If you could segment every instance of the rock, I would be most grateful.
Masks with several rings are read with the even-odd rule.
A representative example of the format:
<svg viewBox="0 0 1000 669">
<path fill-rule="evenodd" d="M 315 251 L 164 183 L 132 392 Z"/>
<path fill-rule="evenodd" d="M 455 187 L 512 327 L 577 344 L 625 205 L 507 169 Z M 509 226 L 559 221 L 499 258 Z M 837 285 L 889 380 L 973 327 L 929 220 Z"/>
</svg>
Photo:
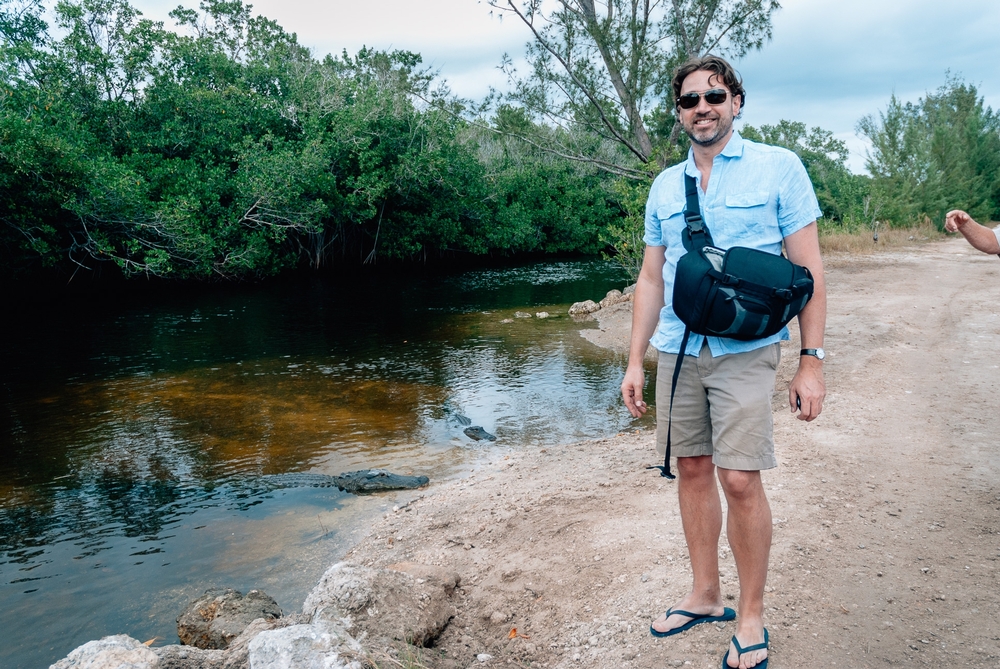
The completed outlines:
<svg viewBox="0 0 1000 669">
<path fill-rule="evenodd" d="M 531 318 L 531 314 L 526 312 L 520 311 L 518 311 L 514 313 L 515 318 Z"/>
<path fill-rule="evenodd" d="M 493 655 L 486 653 L 481 653 L 476 656 L 478 661 L 481 663 L 486 663 L 493 659 Z"/>
<path fill-rule="evenodd" d="M 496 437 L 489 433 L 479 426 L 472 426 L 467 428 L 463 431 L 467 436 L 476 441 L 482 440 L 495 441 Z"/>
<path fill-rule="evenodd" d="M 509 318 L 505 318 L 500 321 L 500 323 L 505 324 L 513 323 L 514 321 L 513 319 Z"/>
<path fill-rule="evenodd" d="M 605 308 L 617 304 L 628 301 L 621 291 L 616 290 L 612 290 L 607 293 L 605 298 L 600 301 L 600 308 Z"/>
<path fill-rule="evenodd" d="M 550 317 L 550 313 L 543 311 L 535 313 L 535 317 L 539 319 L 546 319 Z"/>
<path fill-rule="evenodd" d="M 243 665 L 235 664 L 231 665 L 225 661 L 230 654 L 230 650 L 203 650 L 195 647 L 174 644 L 151 649 L 159 658 L 157 669 L 229 669 L 249 669 L 245 656 Z"/>
<path fill-rule="evenodd" d="M 362 633 L 352 631 L 357 638 L 362 634 L 379 639 L 400 640 L 418 646 L 428 646 L 439 636 L 457 611 L 451 600 L 460 578 L 452 572 L 431 566 L 406 563 L 395 564 L 389 569 L 374 569 L 340 562 L 327 570 L 320 582 L 307 597 L 303 605 L 303 612 L 311 617 L 312 622 L 350 620 Z"/>
<path fill-rule="evenodd" d="M 342 626 L 324 621 L 310 624 L 300 624 L 259 633 L 250 642 L 248 648 L 249 666 L 255 669 L 364 669 L 368 664 L 361 646 Z"/>
<path fill-rule="evenodd" d="M 596 312 L 601 308 L 598 304 L 591 300 L 586 300 L 586 301 L 574 303 L 569 309 L 568 313 L 572 316 L 584 315 Z"/>
<path fill-rule="evenodd" d="M 202 649 L 225 649 L 233 639 L 239 636 L 250 623 L 259 618 L 274 619 L 281 617 L 281 610 L 276 601 L 265 593 L 258 590 L 252 590 L 245 595 L 231 588 L 212 588 L 188 607 L 177 619 L 178 636 L 183 644 Z"/>
<path fill-rule="evenodd" d="M 633 295 L 635 291 L 637 284 L 633 283 L 626 287 L 622 291 L 625 296 Z"/>
<path fill-rule="evenodd" d="M 334 477 L 337 487 L 344 491 L 354 493 L 366 493 L 402 489 L 412 489 L 422 487 L 429 483 L 429 478 L 425 476 L 409 476 L 394 474 L 386 470 L 378 469 L 370 469 L 344 473 Z"/>
<path fill-rule="evenodd" d="M 253 621 L 236 639 L 232 640 L 226 650 L 202 650 L 192 646 L 170 645 L 153 649 L 160 658 L 158 669 L 250 669 L 249 644 L 261 632 L 302 624 L 309 624 L 309 617 L 302 614 L 292 614 L 276 619 L 259 618 Z"/>
<path fill-rule="evenodd" d="M 50 669 L 159 669 L 159 658 L 153 651 L 137 640 L 125 635 L 115 635 L 86 643 L 70 652 L 68 656 L 50 666 Z"/>
</svg>

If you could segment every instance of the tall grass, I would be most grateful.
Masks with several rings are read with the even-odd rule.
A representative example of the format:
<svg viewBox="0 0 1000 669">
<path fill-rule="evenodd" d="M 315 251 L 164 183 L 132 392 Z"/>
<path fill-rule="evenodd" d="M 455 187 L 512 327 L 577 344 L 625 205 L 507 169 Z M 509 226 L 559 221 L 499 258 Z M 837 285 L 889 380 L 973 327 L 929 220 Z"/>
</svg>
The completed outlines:
<svg viewBox="0 0 1000 669">
<path fill-rule="evenodd" d="M 868 227 L 859 227 L 852 231 L 847 231 L 841 228 L 821 225 L 819 239 L 821 250 L 825 253 L 871 254 L 890 249 L 917 245 L 945 237 L 930 220 L 926 219 L 923 223 L 909 227 L 891 228 L 879 228 L 876 232 Z"/>
</svg>

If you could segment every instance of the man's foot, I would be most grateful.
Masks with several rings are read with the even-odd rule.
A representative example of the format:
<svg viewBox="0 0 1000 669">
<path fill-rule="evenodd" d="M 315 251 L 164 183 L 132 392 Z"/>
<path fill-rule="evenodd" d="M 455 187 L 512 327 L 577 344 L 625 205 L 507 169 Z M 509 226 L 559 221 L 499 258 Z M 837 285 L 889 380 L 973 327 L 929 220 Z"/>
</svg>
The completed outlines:
<svg viewBox="0 0 1000 669">
<path fill-rule="evenodd" d="M 750 669 L 754 668 L 761 669 L 766 669 L 767 665 L 768 643 L 769 642 L 767 629 L 763 628 L 762 634 L 756 635 L 745 633 L 746 643 L 740 641 L 738 637 L 740 630 L 732 638 L 729 649 L 723 659 L 722 669 Z"/>
<path fill-rule="evenodd" d="M 688 605 L 683 602 L 676 607 L 670 609 L 651 624 L 650 631 L 655 636 L 669 636 L 685 631 L 698 624 L 708 622 L 727 621 L 735 619 L 735 611 L 721 605 L 707 606 Z"/>
</svg>

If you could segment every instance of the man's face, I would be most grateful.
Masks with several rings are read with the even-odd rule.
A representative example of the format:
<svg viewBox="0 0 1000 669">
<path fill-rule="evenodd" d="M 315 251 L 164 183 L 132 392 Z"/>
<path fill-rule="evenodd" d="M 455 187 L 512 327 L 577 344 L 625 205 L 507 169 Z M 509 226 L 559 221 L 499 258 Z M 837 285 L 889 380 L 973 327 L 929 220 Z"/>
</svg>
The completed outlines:
<svg viewBox="0 0 1000 669">
<path fill-rule="evenodd" d="M 693 143 L 701 146 L 708 147 L 727 142 L 732 132 L 733 119 L 738 115 L 741 102 L 740 97 L 733 97 L 716 73 L 699 70 L 687 76 L 682 83 L 680 94 L 695 93 L 703 94 L 711 89 L 722 89 L 728 94 L 724 103 L 712 106 L 705 100 L 704 96 L 700 97 L 696 106 L 690 109 L 677 108 L 681 124 Z"/>
</svg>

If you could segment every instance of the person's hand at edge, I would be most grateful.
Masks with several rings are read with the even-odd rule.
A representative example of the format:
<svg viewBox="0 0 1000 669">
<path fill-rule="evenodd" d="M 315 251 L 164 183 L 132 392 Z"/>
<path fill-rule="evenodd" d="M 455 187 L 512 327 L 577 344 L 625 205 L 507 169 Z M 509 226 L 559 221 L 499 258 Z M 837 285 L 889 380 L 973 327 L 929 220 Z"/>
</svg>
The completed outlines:
<svg viewBox="0 0 1000 669">
<path fill-rule="evenodd" d="M 952 210 L 947 213 L 945 219 L 945 229 L 947 232 L 954 233 L 959 231 L 961 227 L 971 222 L 975 222 L 964 210 Z"/>
</svg>

